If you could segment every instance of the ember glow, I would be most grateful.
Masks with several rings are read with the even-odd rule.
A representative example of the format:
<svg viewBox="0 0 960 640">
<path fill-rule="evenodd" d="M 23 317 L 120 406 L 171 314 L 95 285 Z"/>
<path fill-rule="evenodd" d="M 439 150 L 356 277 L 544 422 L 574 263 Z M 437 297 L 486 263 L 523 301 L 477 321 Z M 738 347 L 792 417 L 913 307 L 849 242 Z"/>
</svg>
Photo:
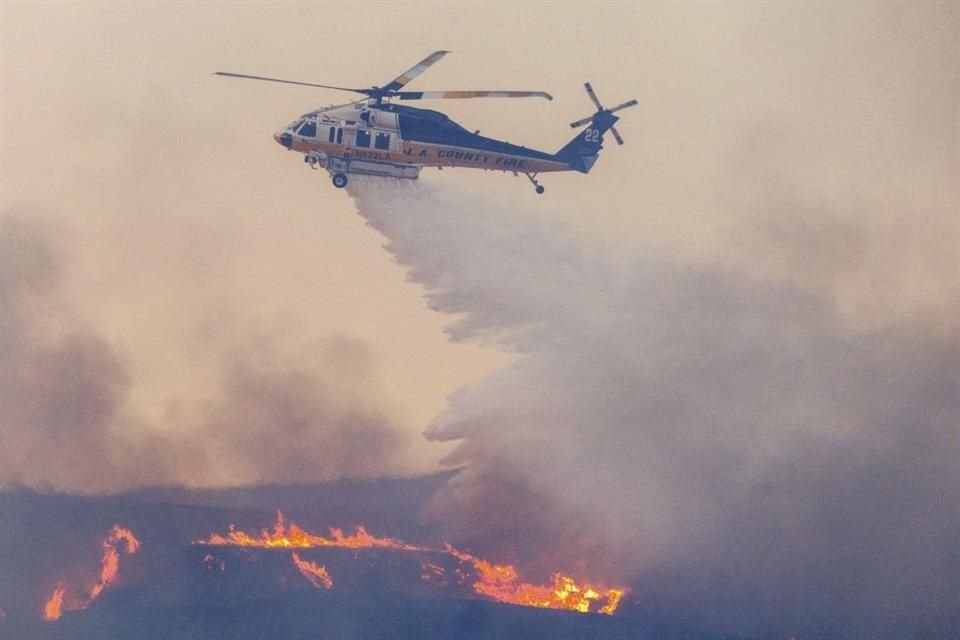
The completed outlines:
<svg viewBox="0 0 960 640">
<path fill-rule="evenodd" d="M 119 569 L 120 550 L 121 542 L 125 543 L 122 547 L 129 556 L 138 551 L 140 543 L 130 530 L 115 525 L 101 543 L 103 551 L 100 574 L 97 582 L 87 590 L 85 595 L 69 595 L 64 584 L 58 584 L 44 605 L 43 618 L 48 621 L 54 621 L 60 618 L 64 610 L 77 610 L 86 608 L 95 599 L 116 579 Z"/>
<path fill-rule="evenodd" d="M 220 572 L 224 572 L 226 568 L 225 561 L 219 560 L 211 554 L 206 554 L 202 561 L 203 565 L 207 568 L 208 571 L 218 570 Z"/>
<path fill-rule="evenodd" d="M 292 522 L 288 523 L 280 511 L 272 529 L 262 529 L 257 537 L 230 526 L 226 534 L 214 534 L 196 544 L 267 548 L 301 548 L 332 547 L 356 549 L 367 548 L 382 548 L 402 551 L 444 553 L 473 569 L 473 575 L 469 576 L 458 570 L 458 581 L 474 580 L 472 586 L 475 592 L 500 602 L 523 606 L 570 610 L 588 614 L 594 605 L 603 604 L 595 611 L 612 616 L 626 590 L 578 582 L 562 573 L 554 573 L 552 584 L 538 585 L 522 582 L 513 565 L 497 565 L 447 545 L 444 549 L 435 549 L 407 543 L 393 538 L 373 536 L 360 526 L 353 535 L 345 535 L 341 529 L 331 529 L 328 537 L 306 531 Z M 295 552 L 292 559 L 302 574 L 317 588 L 330 588 L 333 582 L 322 566 L 301 560 Z M 444 576 L 442 566 L 421 564 L 423 571 L 422 578 L 429 581 Z"/>
<path fill-rule="evenodd" d="M 319 589 L 330 589 L 333 585 L 332 579 L 327 572 L 324 566 L 317 565 L 315 562 L 302 560 L 297 552 L 292 552 L 292 560 L 302 575 L 315 587 Z"/>
</svg>

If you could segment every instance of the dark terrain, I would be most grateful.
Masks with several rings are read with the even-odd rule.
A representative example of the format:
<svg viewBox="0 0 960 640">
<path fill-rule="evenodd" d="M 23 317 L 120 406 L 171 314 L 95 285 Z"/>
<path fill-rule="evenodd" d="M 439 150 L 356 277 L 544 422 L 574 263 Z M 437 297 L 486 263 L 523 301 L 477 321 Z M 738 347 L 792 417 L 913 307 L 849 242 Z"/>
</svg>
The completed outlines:
<svg viewBox="0 0 960 640">
<path fill-rule="evenodd" d="M 280 639 L 393 640 L 437 638 L 541 640 L 563 638 L 641 638 L 705 640 L 733 637 L 695 631 L 645 612 L 627 598 L 615 616 L 592 615 L 515 606 L 484 600 L 455 579 L 421 580 L 421 560 L 443 565 L 451 560 L 443 554 L 407 553 L 384 549 L 306 549 L 300 556 L 326 566 L 335 582 L 331 590 L 317 590 L 298 573 L 286 549 L 249 549 L 191 544 L 213 532 L 224 532 L 231 523 L 252 532 L 271 525 L 279 508 L 303 527 L 322 532 L 337 526 L 350 531 L 361 522 L 373 533 L 440 547 L 443 543 L 415 517 L 425 501 L 451 473 L 420 478 L 213 490 L 158 488 L 111 496 L 84 497 L 19 490 L 0 493 L 0 609 L 0 639 L 124 640 L 138 639 L 228 640 Z M 42 621 L 43 604 L 59 581 L 75 586 L 92 584 L 100 570 L 101 540 L 115 523 L 132 530 L 142 545 L 135 555 L 121 554 L 119 579 L 85 610 L 67 611 L 55 623 Z"/>
</svg>

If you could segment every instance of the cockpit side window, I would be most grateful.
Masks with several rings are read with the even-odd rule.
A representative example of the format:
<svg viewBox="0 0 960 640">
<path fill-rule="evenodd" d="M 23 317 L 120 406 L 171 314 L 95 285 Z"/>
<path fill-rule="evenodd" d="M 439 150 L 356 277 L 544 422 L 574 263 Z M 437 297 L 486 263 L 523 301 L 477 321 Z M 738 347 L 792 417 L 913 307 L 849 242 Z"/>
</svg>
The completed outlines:
<svg viewBox="0 0 960 640">
<path fill-rule="evenodd" d="M 298 131 L 298 135 L 306 137 L 316 137 L 316 122 L 312 121 L 307 121 L 302 125 Z"/>
<path fill-rule="evenodd" d="M 333 143 L 335 138 L 335 132 L 336 128 L 334 127 L 329 127 L 328 138 L 329 143 Z"/>
</svg>

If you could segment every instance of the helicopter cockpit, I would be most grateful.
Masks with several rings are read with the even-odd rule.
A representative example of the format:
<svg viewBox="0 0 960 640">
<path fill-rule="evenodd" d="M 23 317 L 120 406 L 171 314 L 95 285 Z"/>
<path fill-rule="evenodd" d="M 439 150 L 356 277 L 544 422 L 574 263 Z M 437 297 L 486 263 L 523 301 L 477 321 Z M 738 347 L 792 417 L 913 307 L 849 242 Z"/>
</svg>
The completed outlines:
<svg viewBox="0 0 960 640">
<path fill-rule="evenodd" d="M 317 123 L 313 120 L 298 120 L 291 128 L 295 134 L 304 137 L 316 137 L 317 133 Z"/>
<path fill-rule="evenodd" d="M 274 139 L 283 146 L 289 148 L 292 146 L 293 136 L 312 137 L 316 137 L 317 133 L 317 121 L 305 116 L 300 118 L 274 134 Z"/>
</svg>

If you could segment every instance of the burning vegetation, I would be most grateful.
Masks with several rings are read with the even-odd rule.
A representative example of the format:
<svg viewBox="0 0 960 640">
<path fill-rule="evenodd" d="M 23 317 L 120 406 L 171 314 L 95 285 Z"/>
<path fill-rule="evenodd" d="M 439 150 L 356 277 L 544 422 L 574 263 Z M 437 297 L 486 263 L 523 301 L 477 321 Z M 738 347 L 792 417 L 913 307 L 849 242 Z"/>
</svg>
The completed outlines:
<svg viewBox="0 0 960 640">
<path fill-rule="evenodd" d="M 539 585 L 522 582 L 516 569 L 511 565 L 497 565 L 447 545 L 442 550 L 408 543 L 394 538 L 373 536 L 361 526 L 350 536 L 339 529 L 331 529 L 329 537 L 309 532 L 292 522 L 288 523 L 279 511 L 272 529 L 262 529 L 258 535 L 251 535 L 231 525 L 225 534 L 213 534 L 196 544 L 242 547 L 306 549 L 315 548 L 342 548 L 353 549 L 376 548 L 399 551 L 443 554 L 457 561 L 460 567 L 455 573 L 459 582 L 471 581 L 474 592 L 497 601 L 516 605 L 576 611 L 583 613 L 595 612 L 611 615 L 615 612 L 626 590 L 579 582 L 563 573 L 554 573 L 550 584 Z M 294 551 L 292 558 L 299 571 L 317 588 L 332 588 L 333 580 L 324 567 L 304 560 Z M 428 581 L 446 578 L 446 571 L 439 565 L 427 563 L 421 578 Z"/>
<path fill-rule="evenodd" d="M 324 566 L 318 566 L 315 562 L 302 560 L 297 552 L 292 552 L 292 558 L 293 562 L 300 572 L 314 587 L 328 589 L 332 588 L 333 584 L 332 579 L 327 572 Z"/>
<path fill-rule="evenodd" d="M 85 609 L 94 600 L 118 577 L 121 549 L 128 555 L 136 554 L 140 545 L 139 541 L 129 529 L 115 525 L 101 543 L 103 551 L 99 579 L 90 587 L 79 592 L 67 589 L 64 583 L 58 583 L 50 597 L 46 601 L 43 610 L 43 618 L 48 621 L 58 620 L 64 611 Z"/>
<path fill-rule="evenodd" d="M 408 543 L 395 538 L 374 536 L 360 525 L 351 535 L 334 528 L 326 535 L 310 532 L 287 520 L 280 511 L 272 527 L 252 535 L 231 525 L 226 533 L 214 533 L 205 539 L 194 541 L 196 545 L 287 550 L 296 569 L 315 589 L 328 590 L 334 587 L 334 578 L 325 566 L 300 555 L 303 549 L 334 548 L 354 550 L 375 549 L 415 554 L 420 563 L 420 580 L 447 588 L 456 585 L 490 600 L 514 605 L 613 615 L 626 590 L 582 582 L 562 573 L 554 573 L 549 584 L 535 584 L 522 581 L 514 566 L 495 564 L 449 545 L 437 548 Z M 101 542 L 102 554 L 98 579 L 85 586 L 71 585 L 65 580 L 58 581 L 43 606 L 42 617 L 49 622 L 59 620 L 64 612 L 85 609 L 117 580 L 122 555 L 136 554 L 141 544 L 129 529 L 114 525 Z M 202 557 L 201 564 L 209 572 L 224 573 L 228 567 L 220 554 L 212 549 Z"/>
</svg>

